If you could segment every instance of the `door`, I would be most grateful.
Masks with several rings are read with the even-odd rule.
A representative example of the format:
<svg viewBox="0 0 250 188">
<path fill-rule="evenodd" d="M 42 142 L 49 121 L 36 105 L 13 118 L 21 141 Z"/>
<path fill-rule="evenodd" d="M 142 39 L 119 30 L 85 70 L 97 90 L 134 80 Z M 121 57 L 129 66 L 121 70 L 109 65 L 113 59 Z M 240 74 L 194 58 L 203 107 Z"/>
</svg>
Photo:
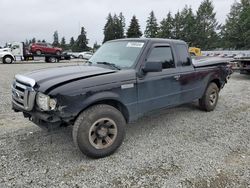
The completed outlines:
<svg viewBox="0 0 250 188">
<path fill-rule="evenodd" d="M 180 73 L 180 77 L 179 79 L 181 91 L 180 101 L 183 103 L 187 103 L 197 99 L 200 98 L 204 89 L 204 79 L 205 75 L 196 71 L 195 70 L 192 64 L 190 56 L 188 52 L 188 48 L 187 48 L 186 44 L 176 44 L 175 49 L 178 53 L 178 61 L 177 65 Z"/>
<path fill-rule="evenodd" d="M 46 53 L 53 54 L 55 53 L 55 50 L 53 46 L 49 44 L 46 44 Z"/>
<path fill-rule="evenodd" d="M 155 45 L 150 49 L 148 57 L 147 56 L 146 61 L 151 62 L 162 62 L 162 68 L 163 68 L 162 72 L 151 72 L 147 73 L 142 77 L 137 79 L 138 89 L 138 101 L 139 113 L 143 113 L 157 109 L 165 107 L 173 106 L 179 104 L 180 94 L 179 74 L 178 74 L 176 66 L 171 47 L 167 44 L 161 44 L 159 45 Z"/>
</svg>

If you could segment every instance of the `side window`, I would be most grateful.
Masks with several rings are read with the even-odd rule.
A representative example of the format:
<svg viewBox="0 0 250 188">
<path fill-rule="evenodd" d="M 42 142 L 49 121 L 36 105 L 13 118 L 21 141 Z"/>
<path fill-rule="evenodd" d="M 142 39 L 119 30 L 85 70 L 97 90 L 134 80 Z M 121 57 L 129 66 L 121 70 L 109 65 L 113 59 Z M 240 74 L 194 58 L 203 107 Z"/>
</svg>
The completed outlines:
<svg viewBox="0 0 250 188">
<path fill-rule="evenodd" d="M 18 49 L 19 47 L 19 45 L 14 45 L 10 48 L 14 49 Z"/>
<path fill-rule="evenodd" d="M 191 64 L 191 62 L 189 60 L 189 53 L 186 45 L 182 44 L 177 44 L 176 47 L 177 47 L 177 51 L 179 55 L 179 59 L 181 67 L 182 66 L 190 66 Z"/>
<path fill-rule="evenodd" d="M 153 48 L 147 59 L 147 61 L 158 62 L 162 62 L 162 67 L 163 69 L 174 68 L 175 66 L 175 65 L 171 49 L 169 46 L 161 46 Z"/>
</svg>

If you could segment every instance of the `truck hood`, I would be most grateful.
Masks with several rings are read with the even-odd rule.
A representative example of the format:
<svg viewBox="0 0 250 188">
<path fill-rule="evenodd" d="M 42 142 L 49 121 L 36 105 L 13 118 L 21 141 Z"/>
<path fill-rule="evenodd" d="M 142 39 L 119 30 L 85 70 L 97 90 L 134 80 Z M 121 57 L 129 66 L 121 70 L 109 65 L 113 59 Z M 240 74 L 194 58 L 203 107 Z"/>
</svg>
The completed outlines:
<svg viewBox="0 0 250 188">
<path fill-rule="evenodd" d="M 9 48 L 2 48 L 1 50 L 0 48 L 0 53 L 3 52 L 11 52 L 11 49 Z"/>
<path fill-rule="evenodd" d="M 95 77 L 102 75 L 115 73 L 116 71 L 117 70 L 113 70 L 95 66 L 91 66 L 82 65 L 78 66 L 67 66 L 54 68 L 44 69 L 39 70 L 28 73 L 23 76 L 25 76 L 34 80 L 35 80 L 36 84 L 36 85 L 39 89 L 39 91 L 44 92 L 48 91 L 49 89 L 58 87 L 64 84 L 70 83 L 70 82 L 88 78 Z"/>
</svg>

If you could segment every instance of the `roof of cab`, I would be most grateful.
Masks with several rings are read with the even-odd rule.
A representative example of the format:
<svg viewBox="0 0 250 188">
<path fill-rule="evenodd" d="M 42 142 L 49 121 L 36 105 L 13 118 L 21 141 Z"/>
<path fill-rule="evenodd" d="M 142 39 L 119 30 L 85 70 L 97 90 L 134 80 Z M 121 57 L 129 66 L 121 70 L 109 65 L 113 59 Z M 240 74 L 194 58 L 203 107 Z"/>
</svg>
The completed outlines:
<svg viewBox="0 0 250 188">
<path fill-rule="evenodd" d="M 109 41 L 107 42 L 123 41 L 138 41 L 147 42 L 160 43 L 164 42 L 169 43 L 175 43 L 184 44 L 182 43 L 186 44 L 186 42 L 182 40 L 172 39 L 155 38 L 154 38 L 125 38 L 121 39 L 118 39 Z"/>
</svg>

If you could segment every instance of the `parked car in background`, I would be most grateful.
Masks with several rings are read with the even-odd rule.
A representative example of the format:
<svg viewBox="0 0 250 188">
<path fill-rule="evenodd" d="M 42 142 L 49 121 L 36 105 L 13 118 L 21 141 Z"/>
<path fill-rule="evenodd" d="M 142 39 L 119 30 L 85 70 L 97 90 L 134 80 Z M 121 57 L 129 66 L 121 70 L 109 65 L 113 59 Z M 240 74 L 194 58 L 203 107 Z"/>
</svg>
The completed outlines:
<svg viewBox="0 0 250 188">
<path fill-rule="evenodd" d="M 32 43 L 30 46 L 30 52 L 37 55 L 46 54 L 50 54 L 61 55 L 62 51 L 62 49 L 57 47 L 53 47 L 51 44 L 45 43 Z"/>
<path fill-rule="evenodd" d="M 78 58 L 83 59 L 87 59 L 87 60 L 91 58 L 93 54 L 92 52 L 86 51 L 85 52 L 81 52 L 78 54 Z"/>
</svg>

